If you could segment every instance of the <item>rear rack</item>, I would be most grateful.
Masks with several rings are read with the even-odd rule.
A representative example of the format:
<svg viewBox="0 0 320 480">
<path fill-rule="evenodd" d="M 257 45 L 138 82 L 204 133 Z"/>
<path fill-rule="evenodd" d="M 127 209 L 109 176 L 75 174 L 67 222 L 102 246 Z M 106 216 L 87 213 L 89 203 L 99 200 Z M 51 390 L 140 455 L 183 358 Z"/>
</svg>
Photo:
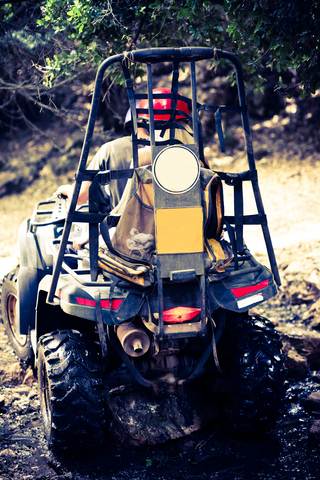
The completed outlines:
<svg viewBox="0 0 320 480">
<path fill-rule="evenodd" d="M 276 283 L 280 286 L 280 278 L 259 188 L 246 102 L 242 68 L 236 56 L 232 53 L 207 47 L 185 47 L 181 48 L 165 48 L 143 49 L 112 56 L 102 62 L 97 72 L 89 117 L 75 181 L 75 185 L 62 236 L 58 255 L 54 267 L 51 286 L 46 300 L 53 304 L 60 274 L 65 267 L 66 249 L 73 221 L 89 223 L 90 269 L 91 279 L 90 286 L 101 286 L 97 281 L 98 269 L 98 247 L 99 225 L 106 216 L 106 212 L 100 212 L 91 200 L 94 185 L 108 184 L 112 179 L 129 178 L 133 175 L 134 169 L 138 167 L 138 146 L 146 144 L 146 140 L 139 139 L 137 134 L 138 124 L 136 104 L 136 98 L 148 98 L 149 102 L 148 112 L 150 121 L 150 141 L 147 142 L 151 147 L 153 159 L 158 147 L 155 138 L 155 128 L 153 98 L 161 98 L 161 94 L 154 94 L 152 90 L 152 64 L 159 62 L 172 62 L 172 82 L 173 116 L 177 97 L 179 63 L 189 62 L 191 72 L 192 108 L 192 123 L 195 147 L 200 159 L 205 162 L 199 112 L 204 111 L 214 113 L 221 150 L 225 150 L 221 125 L 221 112 L 236 111 L 241 115 L 249 170 L 238 173 L 217 172 L 222 180 L 234 188 L 234 216 L 225 216 L 225 222 L 233 248 L 235 259 L 235 269 L 238 269 L 238 256 L 244 252 L 243 225 L 261 225 L 271 268 Z M 132 120 L 132 147 L 133 169 L 99 172 L 86 169 L 86 165 L 97 116 L 103 80 L 106 70 L 116 64 L 121 67 L 125 79 Z M 235 71 L 238 91 L 239 105 L 232 107 L 221 105 L 202 105 L 197 102 L 196 87 L 196 62 L 206 59 L 225 60 L 231 62 Z M 129 68 L 131 63 L 142 63 L 147 65 L 147 81 L 148 95 L 135 94 Z M 243 206 L 243 184 L 246 180 L 251 182 L 258 213 L 254 215 L 244 215 Z M 89 212 L 79 212 L 76 208 L 82 182 L 86 180 L 92 181 L 89 194 Z M 159 299 L 159 321 L 160 333 L 164 329 L 162 314 L 163 310 L 162 279 L 158 276 Z M 205 295 L 205 276 L 200 274 L 200 285 L 203 311 L 201 321 L 203 326 L 206 320 Z M 72 270 L 72 277 L 83 285 L 82 272 Z M 174 143 L 171 133 L 169 143 Z"/>
</svg>

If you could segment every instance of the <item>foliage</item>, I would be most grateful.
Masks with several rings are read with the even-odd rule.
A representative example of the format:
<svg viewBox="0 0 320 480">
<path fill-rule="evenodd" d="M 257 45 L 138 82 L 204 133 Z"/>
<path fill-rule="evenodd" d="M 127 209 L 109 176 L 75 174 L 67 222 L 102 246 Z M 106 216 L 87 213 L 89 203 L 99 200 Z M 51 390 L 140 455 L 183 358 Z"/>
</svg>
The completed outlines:
<svg viewBox="0 0 320 480">
<path fill-rule="evenodd" d="M 286 93 L 296 94 L 298 85 L 307 95 L 320 87 L 320 75 L 318 67 L 320 63 L 320 0 L 311 0 L 307 2 L 298 2 L 294 0 L 199 0 L 42 0 L 6 1 L 0 0 L 0 46 L 2 54 L 0 58 L 0 126 L 4 123 L 14 123 L 21 118 L 30 119 L 26 113 L 33 104 L 39 109 L 55 110 L 52 100 L 55 90 L 74 75 L 92 70 L 103 58 L 122 51 L 152 46 L 208 45 L 230 49 L 240 54 L 248 76 L 256 87 L 285 88 Z"/>
<path fill-rule="evenodd" d="M 53 57 L 47 59 L 45 79 L 48 85 L 52 84 L 56 76 L 62 72 L 69 74 L 76 68 L 87 63 L 97 63 L 109 55 L 137 47 L 158 46 L 180 46 L 190 44 L 196 44 L 213 45 L 220 44 L 225 32 L 225 16 L 221 1 L 213 2 L 206 0 L 154 0 L 150 1 L 146 0 L 135 1 L 129 0 L 105 1 L 83 0 L 46 0 L 42 9 L 43 17 L 37 23 L 43 27 L 51 26 L 55 35 L 56 45 L 56 51 Z M 73 42 L 67 48 L 63 39 Z"/>
<path fill-rule="evenodd" d="M 307 93 L 313 92 L 320 87 L 320 73 L 319 69 L 320 59 L 320 0 L 311 0 L 302 2 L 294 0 L 240 0 L 225 0 L 225 6 L 229 21 L 227 31 L 247 62 L 251 62 L 253 68 L 262 66 L 278 73 L 278 84 L 282 87 L 288 80 L 285 75 L 289 68 L 296 70 L 300 85 Z"/>
<path fill-rule="evenodd" d="M 39 66 L 44 64 L 46 58 L 52 55 L 53 46 L 51 41 L 50 30 L 37 27 L 37 22 L 41 15 L 41 0 L 26 0 L 22 2 L 18 1 L 0 1 L 0 49 L 1 53 L 0 60 L 0 128 L 1 132 L 18 128 L 26 124 L 30 126 L 39 117 L 41 110 L 44 114 L 40 116 L 44 119 L 45 112 L 51 112 L 56 110 L 53 100 L 52 91 L 47 89 L 43 83 L 43 74 Z"/>
<path fill-rule="evenodd" d="M 255 79 L 256 85 L 263 83 L 268 72 L 275 72 L 278 86 L 288 86 L 293 76 L 287 74 L 289 68 L 297 71 L 302 87 L 308 92 L 314 91 L 320 85 L 320 75 L 318 67 L 320 59 L 320 38 L 318 34 L 320 26 L 320 0 L 311 0 L 307 2 L 298 2 L 294 0 L 241 0 L 210 1 L 206 0 L 141 0 L 137 1 L 122 0 L 97 1 L 93 0 L 45 0 L 42 11 L 43 15 L 39 23 L 44 27 L 51 27 L 56 35 L 58 47 L 54 55 L 46 61 L 46 81 L 50 85 L 61 72 L 69 73 L 80 64 L 96 63 L 108 55 L 135 47 L 183 45 L 189 44 L 216 45 L 231 48 L 241 54 L 245 64 L 249 64 L 248 71 L 259 72 Z M 66 38 L 73 44 L 66 48 L 61 38 Z"/>
</svg>

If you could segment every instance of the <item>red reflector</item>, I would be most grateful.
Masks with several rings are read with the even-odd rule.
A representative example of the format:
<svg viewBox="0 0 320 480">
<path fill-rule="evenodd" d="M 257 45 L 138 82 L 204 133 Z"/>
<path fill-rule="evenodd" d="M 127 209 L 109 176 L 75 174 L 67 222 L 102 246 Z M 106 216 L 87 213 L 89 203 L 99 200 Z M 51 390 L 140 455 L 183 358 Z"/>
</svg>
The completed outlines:
<svg viewBox="0 0 320 480">
<path fill-rule="evenodd" d="M 261 290 L 265 288 L 269 285 L 269 280 L 264 280 L 259 283 L 255 285 L 245 286 L 244 287 L 232 288 L 231 291 L 236 298 L 242 297 L 254 292 Z"/>
<path fill-rule="evenodd" d="M 163 311 L 163 319 L 164 323 L 181 323 L 189 321 L 193 319 L 200 314 L 201 310 L 200 308 L 189 307 L 185 307 L 181 306 L 180 307 L 176 307 Z"/>
<path fill-rule="evenodd" d="M 123 303 L 123 299 L 113 299 L 112 301 L 108 300 L 101 300 L 100 304 L 101 308 L 114 311 L 119 309 L 122 303 Z M 95 307 L 97 303 L 93 300 L 82 297 L 76 297 L 76 303 L 82 306 Z"/>
<path fill-rule="evenodd" d="M 83 306 L 95 307 L 96 306 L 96 302 L 93 300 L 81 297 L 76 297 L 76 303 Z"/>
<path fill-rule="evenodd" d="M 101 300 L 101 308 L 110 310 L 114 311 L 119 309 L 124 300 L 122 299 L 112 299 L 111 301 L 109 300 Z"/>
</svg>

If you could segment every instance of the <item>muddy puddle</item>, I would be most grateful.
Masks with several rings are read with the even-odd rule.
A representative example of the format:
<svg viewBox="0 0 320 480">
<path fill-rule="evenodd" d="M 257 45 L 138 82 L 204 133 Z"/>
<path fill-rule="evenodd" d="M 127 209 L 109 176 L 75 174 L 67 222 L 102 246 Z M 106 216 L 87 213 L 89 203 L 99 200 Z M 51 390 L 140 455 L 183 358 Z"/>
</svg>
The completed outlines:
<svg viewBox="0 0 320 480">
<path fill-rule="evenodd" d="M 209 426 L 203 431 L 195 433 L 185 438 L 156 447 L 140 448 L 119 445 L 115 438 L 107 438 L 98 451 L 89 451 L 67 458 L 57 458 L 48 451 L 42 434 L 36 385 L 32 378 L 31 372 L 23 373 L 7 345 L 6 339 L 1 326 L 0 337 L 0 349 L 1 353 L 0 368 L 1 381 L 0 394 L 0 479 L 34 480 L 47 479 L 59 479 L 96 480 L 105 479 L 120 480 L 131 479 L 169 480 L 182 479 L 188 480 L 207 479 L 230 480 L 267 479 L 310 480 L 319 478 L 320 458 L 320 447 L 309 432 L 318 414 L 306 410 L 304 400 L 312 392 L 320 390 L 320 372 L 310 372 L 308 377 L 300 380 L 289 378 L 286 384 L 287 392 L 278 423 L 265 437 L 250 436 L 246 437 L 236 435 L 224 430 L 223 425 Z M 296 308 L 289 316 L 292 322 L 299 321 L 299 312 Z M 273 311 L 278 312 L 280 322 L 285 309 L 288 317 L 288 309 L 278 308 Z"/>
</svg>

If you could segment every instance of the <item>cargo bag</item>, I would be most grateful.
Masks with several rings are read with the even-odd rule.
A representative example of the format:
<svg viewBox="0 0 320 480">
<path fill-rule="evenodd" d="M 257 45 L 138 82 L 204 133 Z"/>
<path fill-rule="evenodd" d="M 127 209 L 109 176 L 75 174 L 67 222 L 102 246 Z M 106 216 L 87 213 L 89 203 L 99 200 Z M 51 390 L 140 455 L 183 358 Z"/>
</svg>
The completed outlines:
<svg viewBox="0 0 320 480">
<path fill-rule="evenodd" d="M 106 249 L 102 247 L 100 251 L 101 260 L 98 264 L 102 269 L 106 268 L 106 258 L 111 255 L 119 261 L 131 262 L 132 266 L 137 263 L 149 266 L 155 264 L 156 247 L 155 236 L 154 203 L 154 196 L 151 166 L 136 169 L 125 195 L 127 200 L 125 205 L 120 213 L 117 209 L 111 213 L 111 218 L 118 214 L 118 219 L 114 234 L 111 239 L 105 230 L 108 218 L 104 221 L 104 227 L 101 232 L 106 244 Z M 221 179 L 215 173 L 207 169 L 201 168 L 201 182 L 203 190 L 205 250 L 207 258 L 207 264 L 218 272 L 223 270 L 232 260 L 232 251 L 227 242 L 222 240 L 223 232 L 223 195 Z M 112 270 L 113 266 L 109 265 L 108 270 Z"/>
</svg>

